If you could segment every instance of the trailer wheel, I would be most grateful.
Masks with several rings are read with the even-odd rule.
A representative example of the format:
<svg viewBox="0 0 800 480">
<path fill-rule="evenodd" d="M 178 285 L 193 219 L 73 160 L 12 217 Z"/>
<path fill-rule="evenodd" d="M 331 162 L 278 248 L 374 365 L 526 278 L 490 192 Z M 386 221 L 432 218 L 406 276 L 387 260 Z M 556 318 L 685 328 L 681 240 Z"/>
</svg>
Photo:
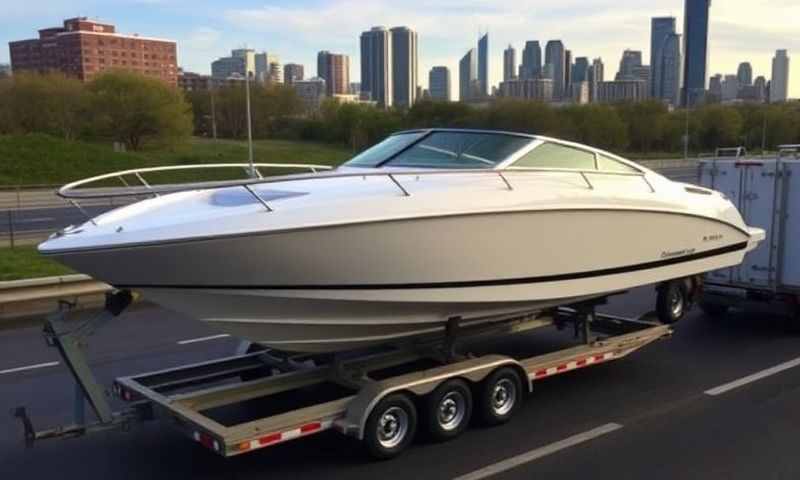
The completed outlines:
<svg viewBox="0 0 800 480">
<path fill-rule="evenodd" d="M 456 437 L 465 431 L 468 426 L 472 412 L 472 393 L 468 384 L 460 379 L 452 379 L 442 384 L 427 396 L 425 403 L 425 416 L 427 431 L 433 441 L 445 441 Z"/>
<path fill-rule="evenodd" d="M 523 385 L 520 376 L 514 369 L 507 367 L 502 367 L 490 374 L 482 383 L 480 392 L 478 408 L 482 424 L 490 426 L 499 425 L 508 422 L 523 402 Z"/>
<path fill-rule="evenodd" d="M 684 315 L 689 306 L 689 300 L 686 286 L 682 280 L 671 280 L 659 286 L 657 295 L 656 310 L 659 320 L 664 324 L 673 324 L 680 320 Z"/>
<path fill-rule="evenodd" d="M 412 441 L 417 428 L 417 411 L 415 405 L 407 395 L 402 393 L 396 393 L 388 396 L 378 403 L 369 415 L 365 427 L 363 442 L 369 454 L 374 458 L 383 460 L 392 458 L 400 454 Z"/>
</svg>

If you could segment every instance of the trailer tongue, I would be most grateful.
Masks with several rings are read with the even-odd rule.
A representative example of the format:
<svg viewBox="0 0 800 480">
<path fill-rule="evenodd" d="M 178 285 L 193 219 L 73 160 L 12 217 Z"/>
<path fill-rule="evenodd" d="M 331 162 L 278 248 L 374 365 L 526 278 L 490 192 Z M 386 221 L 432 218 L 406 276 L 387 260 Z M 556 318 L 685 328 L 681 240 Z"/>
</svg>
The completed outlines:
<svg viewBox="0 0 800 480">
<path fill-rule="evenodd" d="M 537 380 L 623 358 L 646 345 L 672 334 L 670 327 L 642 319 L 632 319 L 594 313 L 597 302 L 552 310 L 547 316 L 522 315 L 500 324 L 463 327 L 453 318 L 446 334 L 414 343 L 336 356 L 290 356 L 262 350 L 164 370 L 117 378 L 112 385 L 113 394 L 128 403 L 124 409 L 114 411 L 87 363 L 81 346 L 85 337 L 123 311 L 130 301 L 130 293 L 109 294 L 106 311 L 78 328 L 65 326 L 68 309 L 46 319 L 45 334 L 50 344 L 58 349 L 76 382 L 76 403 L 74 424 L 36 431 L 25 407 L 16 408 L 15 414 L 24 424 L 27 445 L 42 439 L 76 436 L 111 429 L 128 430 L 132 425 L 156 419 L 170 419 L 169 423 L 209 449 L 227 458 L 331 429 L 361 439 L 371 454 L 380 459 L 397 455 L 409 445 L 423 415 L 429 435 L 436 440 L 447 440 L 465 431 L 473 414 L 489 425 L 509 421 Z M 581 342 L 569 348 L 525 358 L 514 358 L 500 354 L 466 355 L 458 353 L 479 336 L 518 333 L 552 325 L 563 330 L 569 324 Z M 85 399 L 99 420 L 87 423 L 83 409 Z M 243 416 L 241 410 L 255 410 L 259 412 Z"/>
</svg>

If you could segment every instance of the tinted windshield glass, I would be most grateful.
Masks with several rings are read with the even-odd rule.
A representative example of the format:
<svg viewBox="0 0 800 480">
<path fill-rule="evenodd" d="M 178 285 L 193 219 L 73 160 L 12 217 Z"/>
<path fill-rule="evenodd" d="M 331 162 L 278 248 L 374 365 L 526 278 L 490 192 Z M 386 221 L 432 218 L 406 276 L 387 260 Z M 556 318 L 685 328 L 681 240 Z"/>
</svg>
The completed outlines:
<svg viewBox="0 0 800 480">
<path fill-rule="evenodd" d="M 393 167 L 465 169 L 474 168 L 491 168 L 534 140 L 526 137 L 495 133 L 461 132 L 433 132 L 414 145 L 393 158 L 384 165 Z"/>
<path fill-rule="evenodd" d="M 394 135 L 375 145 L 354 157 L 343 165 L 355 167 L 374 167 L 389 158 L 421 137 L 425 132 L 417 132 L 413 133 L 407 133 Z"/>
</svg>

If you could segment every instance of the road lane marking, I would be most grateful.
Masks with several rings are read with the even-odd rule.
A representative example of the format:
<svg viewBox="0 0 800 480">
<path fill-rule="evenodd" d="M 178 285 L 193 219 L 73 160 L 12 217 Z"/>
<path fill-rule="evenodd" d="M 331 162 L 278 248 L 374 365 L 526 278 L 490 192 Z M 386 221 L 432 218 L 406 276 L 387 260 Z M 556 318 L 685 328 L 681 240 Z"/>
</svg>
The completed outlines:
<svg viewBox="0 0 800 480">
<path fill-rule="evenodd" d="M 218 339 L 230 337 L 230 334 L 219 334 L 210 336 L 197 338 L 178 341 L 177 344 L 182 345 L 190 344 Z"/>
<path fill-rule="evenodd" d="M 453 480 L 480 480 L 506 471 L 557 452 L 586 442 L 620 429 L 624 426 L 616 423 L 609 423 L 602 426 L 564 439 L 553 443 L 507 459 L 459 477 Z"/>
<path fill-rule="evenodd" d="M 742 378 L 713 388 L 705 391 L 704 393 L 711 396 L 716 396 L 748 384 L 776 374 L 788 369 L 800 366 L 800 358 L 795 359 L 755 373 Z"/>
<path fill-rule="evenodd" d="M 59 361 L 53 361 L 55 362 L 50 362 L 32 365 L 1 370 L 0 369 L 0 374 L 7 374 L 25 371 L 41 368 L 50 367 L 59 365 Z"/>
</svg>

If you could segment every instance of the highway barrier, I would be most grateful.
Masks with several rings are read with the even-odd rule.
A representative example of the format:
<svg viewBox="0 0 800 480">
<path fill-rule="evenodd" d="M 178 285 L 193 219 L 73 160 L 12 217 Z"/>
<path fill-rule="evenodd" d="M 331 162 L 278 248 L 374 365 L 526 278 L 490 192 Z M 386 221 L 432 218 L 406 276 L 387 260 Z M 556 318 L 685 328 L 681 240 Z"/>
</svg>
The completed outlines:
<svg viewBox="0 0 800 480">
<path fill-rule="evenodd" d="M 102 305 L 105 292 L 112 290 L 111 286 L 93 279 L 86 275 L 67 275 L 65 276 L 38 278 L 14 281 L 0 282 L 0 320 L 40 315 L 52 312 L 56 310 L 60 301 L 67 301 L 75 304 L 80 308 L 89 308 Z"/>
</svg>

